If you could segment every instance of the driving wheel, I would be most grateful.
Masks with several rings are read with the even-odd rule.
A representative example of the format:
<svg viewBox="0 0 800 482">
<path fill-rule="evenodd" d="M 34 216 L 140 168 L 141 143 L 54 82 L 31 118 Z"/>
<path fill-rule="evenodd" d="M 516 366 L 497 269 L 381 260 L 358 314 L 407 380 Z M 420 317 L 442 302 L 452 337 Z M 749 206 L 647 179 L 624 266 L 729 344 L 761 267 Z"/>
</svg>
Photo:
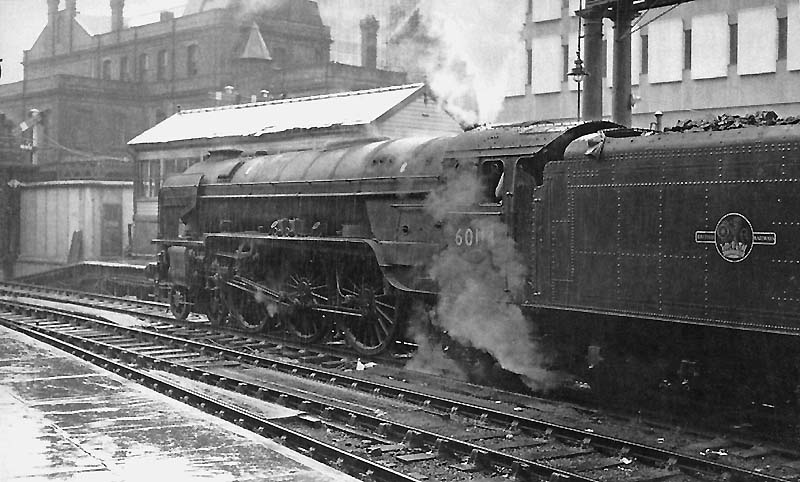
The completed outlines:
<svg viewBox="0 0 800 482">
<path fill-rule="evenodd" d="M 286 283 L 286 294 L 291 304 L 291 308 L 287 316 L 287 331 L 303 343 L 314 343 L 324 338 L 331 330 L 331 322 L 324 314 L 314 309 L 318 305 L 329 305 L 328 287 L 323 275 L 315 275 L 308 273 L 296 273 L 291 275 Z"/>
<path fill-rule="evenodd" d="M 357 281 L 351 278 L 343 281 L 339 287 L 340 293 L 344 298 L 346 304 L 358 311 L 358 316 L 348 317 L 342 324 L 342 331 L 348 344 L 357 352 L 364 355 L 375 355 L 381 353 L 392 345 L 398 331 L 403 310 L 398 296 L 378 281 L 366 282 Z"/>
</svg>

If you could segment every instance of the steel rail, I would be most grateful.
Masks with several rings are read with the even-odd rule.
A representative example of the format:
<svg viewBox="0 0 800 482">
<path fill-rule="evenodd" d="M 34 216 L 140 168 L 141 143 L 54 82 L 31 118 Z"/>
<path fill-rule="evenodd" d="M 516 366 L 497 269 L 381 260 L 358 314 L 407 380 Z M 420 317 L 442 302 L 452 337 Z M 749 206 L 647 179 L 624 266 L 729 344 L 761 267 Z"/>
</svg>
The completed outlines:
<svg viewBox="0 0 800 482">
<path fill-rule="evenodd" d="M 420 482 L 419 480 L 307 436 L 274 423 L 252 412 L 184 387 L 170 381 L 111 359 L 74 344 L 62 338 L 77 338 L 72 335 L 50 334 L 40 327 L 31 327 L 19 322 L 7 319 L 0 314 L 0 324 L 77 356 L 171 397 L 196 407 L 202 406 L 208 411 L 212 411 L 219 417 L 233 422 L 265 437 L 279 439 L 283 445 L 314 455 L 314 459 L 334 462 L 332 466 L 343 465 L 350 469 L 350 473 L 362 477 L 367 476 L 377 481 L 396 482 Z"/>
<path fill-rule="evenodd" d="M 623 453 L 631 457 L 640 457 L 653 462 L 677 467 L 693 473 L 734 475 L 742 480 L 779 481 L 784 479 L 708 460 L 612 437 L 597 434 L 549 422 L 529 418 L 478 405 L 451 400 L 425 393 L 369 381 L 323 370 L 245 353 L 240 351 L 131 327 L 124 327 L 108 322 L 80 316 L 88 321 L 117 331 L 124 330 L 142 337 L 156 338 L 180 345 L 190 346 L 199 351 L 206 352 L 210 351 L 227 356 L 238 361 L 272 369 L 347 388 L 359 390 L 437 409 L 444 413 L 463 415 L 521 430 L 546 432 L 551 436 L 572 441 L 579 441 L 584 445 L 603 450 Z M 508 465 L 526 466 L 535 463 L 519 458 L 509 458 L 503 453 L 493 454 L 484 448 L 455 440 L 446 440 L 445 444 L 464 449 L 484 451 Z M 199 375 L 202 381 L 214 379 L 216 384 L 229 385 L 234 382 L 220 376 L 204 372 Z M 236 381 L 236 388 L 256 393 L 264 388 L 242 381 Z M 179 364 L 164 360 L 152 362 L 174 368 Z M 406 431 L 421 431 L 409 426 L 399 426 Z M 426 433 L 425 438 L 443 438 L 433 433 Z M 291 395 L 277 392 L 276 397 L 284 399 Z M 198 371 L 194 368 L 187 367 L 187 375 Z M 27 305 L 22 309 L 39 309 Z M 381 420 L 378 424 L 387 423 Z"/>
<path fill-rule="evenodd" d="M 169 304 L 155 301 L 137 299 L 123 298 L 117 296 L 95 293 L 91 293 L 63 288 L 57 288 L 46 286 L 8 281 L 0 282 L 0 294 L 12 288 L 31 290 L 38 294 L 46 291 L 58 293 L 66 293 L 85 298 L 89 297 L 119 303 L 126 302 L 132 305 L 138 305 L 144 308 L 151 308 L 158 311 L 167 311 L 169 308 Z M 112 309 L 111 306 L 103 309 Z M 53 301 L 61 301 L 54 298 Z M 129 309 L 126 313 L 130 313 Z"/>
<path fill-rule="evenodd" d="M 418 440 L 422 439 L 435 446 L 442 452 L 452 453 L 456 451 L 467 454 L 479 454 L 484 461 L 491 460 L 500 465 L 513 469 L 522 477 L 533 475 L 549 478 L 556 476 L 559 480 L 581 482 L 597 482 L 596 480 L 533 461 L 509 455 L 470 443 L 437 434 L 351 410 L 346 410 L 321 402 L 315 402 L 279 389 L 271 388 L 201 370 L 175 362 L 73 334 L 63 332 L 45 327 L 12 320 L 0 315 L 0 324 L 29 334 L 35 333 L 43 338 L 59 340 L 58 347 L 67 346 L 66 352 L 75 349 L 94 359 L 102 359 L 101 367 L 114 371 L 121 366 L 131 372 L 131 368 L 95 353 L 79 345 L 88 345 L 103 352 L 116 354 L 120 359 L 127 359 L 154 369 L 162 369 L 197 381 L 249 395 L 253 395 L 262 400 L 275 400 L 286 406 L 293 404 L 307 411 L 313 407 L 323 416 L 337 414 L 345 420 L 369 420 L 372 427 L 390 427 L 407 435 L 411 434 Z M 219 347 L 178 339 L 98 320 L 84 315 L 47 307 L 39 307 L 24 303 L 4 301 L 0 304 L 17 308 L 28 317 L 36 316 L 30 312 L 43 313 L 48 321 L 55 316 L 98 325 L 118 331 L 127 331 L 146 336 L 175 340 L 201 347 L 205 350 L 215 350 Z M 288 430 L 290 436 L 303 437 L 304 443 L 309 444 L 312 439 Z M 137 370 L 136 371 L 149 379 L 156 378 Z M 351 455 L 364 463 L 372 463 L 359 457 Z M 210 400 L 216 405 L 224 405 L 224 402 Z M 378 479 L 388 481 L 417 479 Z M 241 410 L 228 406 L 225 410 Z M 157 383 L 165 383 L 156 377 Z"/>
<path fill-rule="evenodd" d="M 106 295 L 100 295 L 74 290 L 4 282 L 0 282 L 0 295 L 7 293 L 14 295 L 20 295 L 20 293 L 9 288 L 33 290 L 33 293 L 26 291 L 22 296 L 87 307 L 143 317 L 151 321 L 166 323 L 183 328 L 200 329 L 197 322 L 177 319 L 168 312 L 169 308 L 167 304 L 143 300 L 133 300 Z M 321 354 L 334 353 L 338 356 L 354 356 L 352 351 L 326 345 L 308 345 L 281 338 L 277 341 L 274 335 L 268 332 L 259 334 L 266 341 L 292 349 L 310 351 L 315 351 Z M 212 329 L 221 333 L 253 338 L 254 334 L 232 328 L 207 326 L 203 328 Z M 154 308 L 151 312 L 135 311 L 123 306 L 118 306 L 117 303 L 135 305 L 140 304 L 142 309 Z M 77 296 L 81 299 L 66 299 L 50 294 L 44 294 L 47 290 L 58 294 L 67 293 Z M 88 301 L 96 298 L 116 304 L 98 306 Z M 377 356 L 369 358 L 389 363 L 388 359 Z M 405 346 L 416 346 L 412 343 L 403 342 Z M 348 312 L 347 315 L 356 316 Z"/>
</svg>

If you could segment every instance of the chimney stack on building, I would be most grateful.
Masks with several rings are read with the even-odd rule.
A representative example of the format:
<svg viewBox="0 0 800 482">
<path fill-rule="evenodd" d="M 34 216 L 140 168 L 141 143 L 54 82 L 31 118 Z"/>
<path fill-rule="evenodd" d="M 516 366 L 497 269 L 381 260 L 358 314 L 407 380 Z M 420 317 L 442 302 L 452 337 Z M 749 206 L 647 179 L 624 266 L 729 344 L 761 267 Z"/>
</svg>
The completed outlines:
<svg viewBox="0 0 800 482">
<path fill-rule="evenodd" d="M 47 0 L 48 8 L 48 24 L 54 24 L 58 10 L 59 6 L 60 0 Z"/>
<path fill-rule="evenodd" d="M 74 19 L 76 17 L 77 13 L 77 0 L 66 0 L 66 9 L 68 13 L 68 15 L 70 19 Z"/>
<path fill-rule="evenodd" d="M 47 0 L 48 8 L 48 26 L 50 33 L 50 46 L 51 54 L 55 56 L 55 47 L 57 39 L 56 36 L 57 31 L 56 26 L 58 12 L 60 0 Z"/>
<path fill-rule="evenodd" d="M 379 22 L 374 16 L 370 15 L 360 21 L 361 35 L 361 63 L 363 68 L 374 69 L 377 67 L 377 34 L 379 27 Z"/>
<path fill-rule="evenodd" d="M 120 31 L 123 29 L 124 23 L 123 11 L 124 7 L 124 0 L 110 0 L 111 14 L 111 31 Z"/>
<path fill-rule="evenodd" d="M 77 12 L 77 0 L 66 0 L 66 8 L 68 17 L 67 19 L 68 51 L 72 53 L 73 49 L 74 25 Z"/>
</svg>

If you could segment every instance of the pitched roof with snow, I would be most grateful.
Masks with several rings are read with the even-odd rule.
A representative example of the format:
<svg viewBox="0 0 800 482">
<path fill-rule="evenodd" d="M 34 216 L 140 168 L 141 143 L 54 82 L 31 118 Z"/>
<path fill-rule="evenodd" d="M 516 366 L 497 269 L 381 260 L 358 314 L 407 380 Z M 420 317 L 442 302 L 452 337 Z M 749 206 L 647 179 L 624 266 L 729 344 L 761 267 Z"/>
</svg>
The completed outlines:
<svg viewBox="0 0 800 482">
<path fill-rule="evenodd" d="M 366 125 L 376 121 L 424 90 L 425 84 L 415 84 L 265 102 L 186 110 L 175 114 L 129 141 L 129 145 L 152 144 L 186 140 L 207 139 L 230 137 L 255 137 L 297 130 L 321 129 L 336 126 L 351 126 Z"/>
</svg>

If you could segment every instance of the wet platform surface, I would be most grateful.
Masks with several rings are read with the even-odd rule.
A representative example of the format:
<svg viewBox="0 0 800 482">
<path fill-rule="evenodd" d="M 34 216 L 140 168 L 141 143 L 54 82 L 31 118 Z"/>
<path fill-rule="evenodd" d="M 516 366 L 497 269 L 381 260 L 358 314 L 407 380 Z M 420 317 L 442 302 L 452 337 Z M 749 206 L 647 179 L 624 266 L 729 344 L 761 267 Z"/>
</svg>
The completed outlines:
<svg viewBox="0 0 800 482">
<path fill-rule="evenodd" d="M 354 481 L 351 477 L 236 426 L 154 392 L 65 353 L 0 326 L 0 481 L 43 481 L 118 482 L 156 480 L 175 482 L 201 480 L 250 482 L 259 481 L 303 482 Z M 274 417 L 285 416 L 281 409 L 276 408 Z"/>
</svg>

